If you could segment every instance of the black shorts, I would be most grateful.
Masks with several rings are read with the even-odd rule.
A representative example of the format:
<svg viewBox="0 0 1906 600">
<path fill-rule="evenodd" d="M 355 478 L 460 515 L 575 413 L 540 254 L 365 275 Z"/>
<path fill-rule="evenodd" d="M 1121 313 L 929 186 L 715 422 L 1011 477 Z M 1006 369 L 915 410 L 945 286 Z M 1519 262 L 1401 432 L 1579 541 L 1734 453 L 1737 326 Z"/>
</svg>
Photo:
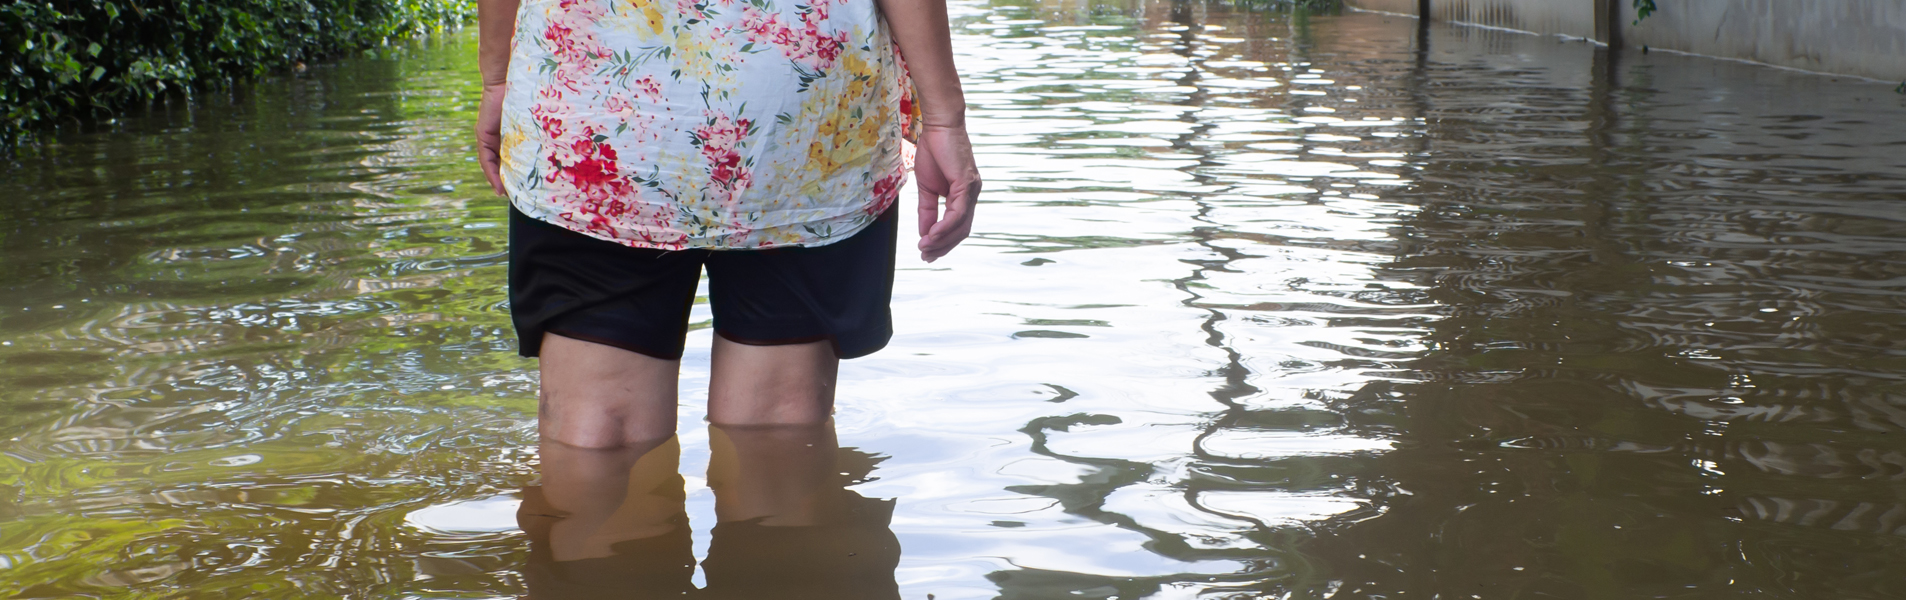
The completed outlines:
<svg viewBox="0 0 1906 600">
<path fill-rule="evenodd" d="M 672 361 L 681 358 L 701 269 L 707 269 L 715 333 L 731 341 L 753 345 L 793 344 L 829 340 L 840 359 L 869 355 L 887 345 L 892 333 L 890 306 L 897 236 L 897 214 L 890 208 L 859 233 L 824 246 L 742 250 L 661 250 L 633 248 L 587 236 L 522 214 L 512 206 L 509 233 L 511 314 L 523 356 L 537 357 L 545 333 L 613 346 Z"/>
</svg>

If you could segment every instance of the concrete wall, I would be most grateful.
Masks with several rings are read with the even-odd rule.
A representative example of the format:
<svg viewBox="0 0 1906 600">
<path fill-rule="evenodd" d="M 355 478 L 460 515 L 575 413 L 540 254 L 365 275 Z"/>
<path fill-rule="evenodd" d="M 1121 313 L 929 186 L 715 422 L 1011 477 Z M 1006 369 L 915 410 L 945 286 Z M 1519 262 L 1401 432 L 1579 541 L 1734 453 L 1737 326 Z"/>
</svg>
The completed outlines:
<svg viewBox="0 0 1906 600">
<path fill-rule="evenodd" d="M 1590 38 L 1627 47 L 1647 46 L 1726 58 L 1741 59 L 1814 71 L 1854 75 L 1892 81 L 1906 80 L 1906 0 L 1656 0 L 1660 10 L 1636 26 L 1630 0 L 1431 0 L 1430 19 Z M 1345 0 L 1347 5 L 1357 8 L 1416 15 L 1417 0 Z"/>
<path fill-rule="evenodd" d="M 1594 11 L 1601 3 L 1593 0 L 1431 0 L 1432 20 L 1468 23 L 1589 38 L 1597 38 L 1597 20 Z M 1671 2 L 1676 0 L 1657 0 Z"/>
<path fill-rule="evenodd" d="M 1906 80 L 1906 0 L 1656 0 L 1661 9 L 1636 26 L 1623 22 L 1625 43 L 1632 47 L 1644 45 L 1714 56 L 1743 59 L 1815 71 L 1849 74 L 1893 81 Z"/>
</svg>

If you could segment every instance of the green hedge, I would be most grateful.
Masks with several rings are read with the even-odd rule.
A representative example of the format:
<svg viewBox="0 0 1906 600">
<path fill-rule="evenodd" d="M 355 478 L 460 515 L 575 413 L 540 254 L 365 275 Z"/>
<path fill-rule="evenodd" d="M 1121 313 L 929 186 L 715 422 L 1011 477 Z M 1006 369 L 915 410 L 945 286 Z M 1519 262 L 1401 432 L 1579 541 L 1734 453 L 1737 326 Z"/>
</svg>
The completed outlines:
<svg viewBox="0 0 1906 600">
<path fill-rule="evenodd" d="M 383 44 L 392 39 L 435 30 L 474 18 L 473 0 L 0 0 L 0 91 L 0 146 L 15 146 L 53 123 L 78 121 L 109 115 L 174 90 L 217 88 L 303 63 Z"/>
</svg>

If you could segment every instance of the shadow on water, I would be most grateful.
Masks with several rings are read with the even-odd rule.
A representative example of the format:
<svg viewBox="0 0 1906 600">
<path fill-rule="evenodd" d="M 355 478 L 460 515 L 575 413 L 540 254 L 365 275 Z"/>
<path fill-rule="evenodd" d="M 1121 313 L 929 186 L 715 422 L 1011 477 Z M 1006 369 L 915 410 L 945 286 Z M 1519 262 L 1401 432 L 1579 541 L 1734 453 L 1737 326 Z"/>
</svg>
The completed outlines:
<svg viewBox="0 0 1906 600">
<path fill-rule="evenodd" d="M 471 31 L 122 120 L 117 130 L 66 135 L 40 156 L 0 167 L 0 487 L 0 594 L 12 597 L 463 597 L 596 595 L 600 586 L 745 597 L 807 577 L 814 595 L 925 598 L 1321 598 L 1900 597 L 1906 553 L 1906 168 L 1898 164 L 1906 102 L 1882 85 L 1678 55 L 1613 54 L 1587 43 L 1361 13 L 1317 14 L 1182 0 L 997 2 L 953 4 L 976 149 L 990 183 L 979 232 L 957 255 L 931 265 L 903 261 L 894 297 L 898 335 L 886 352 L 844 364 L 838 427 L 863 450 L 837 450 L 832 436 L 760 455 L 786 464 L 749 476 L 751 449 L 788 440 L 709 430 L 701 423 L 708 331 L 695 331 L 684 366 L 682 433 L 649 456 L 578 458 L 535 446 L 533 363 L 515 357 L 502 298 L 503 204 L 485 193 L 466 140 L 476 92 Z M 780 510 L 743 499 L 818 498 L 814 524 L 774 523 Z M 754 494 L 751 481 L 802 491 Z"/>
</svg>

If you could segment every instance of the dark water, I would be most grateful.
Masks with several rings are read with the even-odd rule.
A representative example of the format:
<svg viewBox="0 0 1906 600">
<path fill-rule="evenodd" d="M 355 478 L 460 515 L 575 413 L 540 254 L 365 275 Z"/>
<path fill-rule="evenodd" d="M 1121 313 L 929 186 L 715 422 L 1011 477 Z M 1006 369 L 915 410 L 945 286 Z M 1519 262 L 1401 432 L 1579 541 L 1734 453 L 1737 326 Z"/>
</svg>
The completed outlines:
<svg viewBox="0 0 1906 600">
<path fill-rule="evenodd" d="M 997 2 L 953 7 L 988 194 L 975 241 L 931 267 L 902 257 L 893 346 L 844 366 L 837 426 L 809 451 L 749 453 L 780 438 L 720 434 L 703 426 L 708 330 L 695 332 L 684 368 L 682 434 L 622 488 L 542 470 L 534 438 L 534 364 L 515 357 L 503 303 L 504 213 L 467 156 L 476 89 L 471 31 L 125 119 L 111 131 L 70 135 L 0 174 L 0 595 L 20 598 L 275 597 L 428 598 L 553 597 L 594 576 L 631 597 L 808 595 L 925 598 L 1906 598 L 1906 119 L 1906 100 L 1887 85 L 1672 54 L 1614 54 L 1578 41 L 1441 25 L 1378 15 L 1302 16 L 1194 2 Z M 539 540 L 550 500 L 622 507 L 636 525 L 599 527 L 601 548 L 572 555 Z M 838 518 L 750 523 L 740 503 L 769 483 L 809 490 Z M 634 571 L 668 579 L 649 588 L 614 582 Z"/>
</svg>

